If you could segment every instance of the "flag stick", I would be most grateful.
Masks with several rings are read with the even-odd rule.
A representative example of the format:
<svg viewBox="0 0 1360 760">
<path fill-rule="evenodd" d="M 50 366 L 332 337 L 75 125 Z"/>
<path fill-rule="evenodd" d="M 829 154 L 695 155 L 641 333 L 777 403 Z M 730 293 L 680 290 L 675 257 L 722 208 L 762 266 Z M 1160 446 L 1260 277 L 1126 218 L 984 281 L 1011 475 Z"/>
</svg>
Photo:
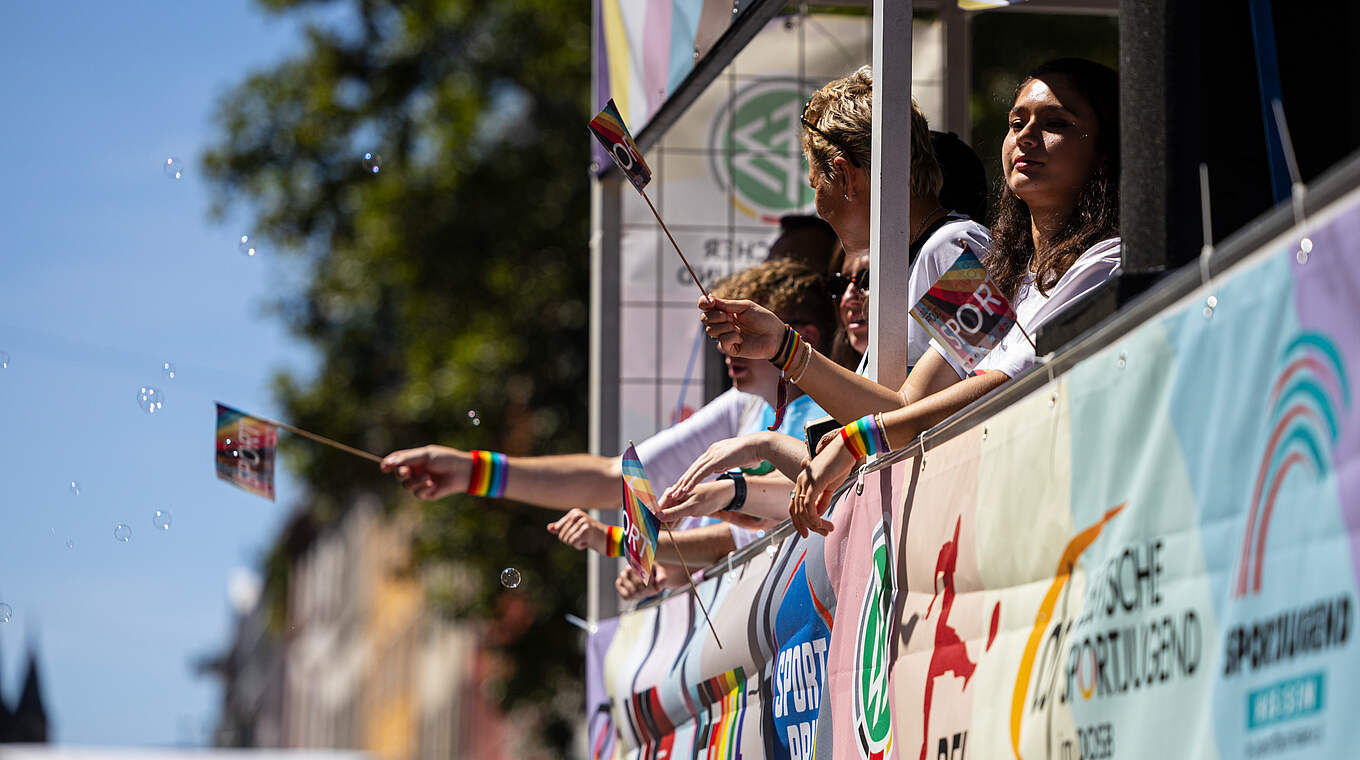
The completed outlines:
<svg viewBox="0 0 1360 760">
<path fill-rule="evenodd" d="M 285 423 L 255 415 L 250 415 L 267 423 L 272 424 L 287 431 L 351 454 L 375 462 L 381 462 L 383 458 L 374 454 L 351 447 L 336 441 Z"/>
<path fill-rule="evenodd" d="M 673 237 L 669 229 L 661 217 L 644 189 L 639 189 L 639 192 L 651 210 L 653 214 L 682 260 L 693 280 L 704 296 L 709 296 L 709 293 L 700 281 Z"/>
<path fill-rule="evenodd" d="M 1037 358 L 1038 355 L 1038 350 L 1036 344 L 1030 337 L 1027 332 L 1019 323 L 1018 318 L 1014 325 L 1021 333 L 1034 350 Z"/>
<path fill-rule="evenodd" d="M 723 647 L 710 617 L 693 581 L 691 572 L 681 552 L 669 525 L 664 525 L 668 535 L 671 538 L 673 546 L 685 572 L 687 581 L 694 597 L 698 603 L 719 648 L 722 649 Z"/>
</svg>

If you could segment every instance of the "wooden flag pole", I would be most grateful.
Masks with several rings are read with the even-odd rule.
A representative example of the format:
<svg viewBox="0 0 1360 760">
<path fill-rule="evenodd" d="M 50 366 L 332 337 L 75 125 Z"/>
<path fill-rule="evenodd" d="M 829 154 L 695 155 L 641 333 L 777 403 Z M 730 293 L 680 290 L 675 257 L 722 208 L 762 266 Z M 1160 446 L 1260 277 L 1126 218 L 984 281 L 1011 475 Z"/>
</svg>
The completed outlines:
<svg viewBox="0 0 1360 760">
<path fill-rule="evenodd" d="M 1016 328 L 1020 331 L 1022 335 L 1029 343 L 1034 350 L 1037 359 L 1038 353 L 1037 345 L 1030 337 L 1027 332 L 1019 323 L 1017 314 L 1017 319 L 1015 323 Z"/>
<path fill-rule="evenodd" d="M 722 649 L 723 647 L 710 617 L 693 581 L 691 572 L 682 554 L 669 525 L 664 525 L 668 535 L 671 539 L 677 555 L 686 574 L 686 578 L 692 593 L 698 603 L 719 648 Z"/>
<path fill-rule="evenodd" d="M 687 260 L 664 221 L 650 199 L 644 189 L 639 188 L 639 192 L 649 207 L 687 269 L 693 280 L 699 288 L 704 296 L 709 296 L 709 293 L 699 279 Z"/>
<path fill-rule="evenodd" d="M 255 415 L 249 415 L 268 423 L 274 425 L 287 431 L 345 452 L 371 461 L 380 463 L 383 458 L 374 454 L 345 445 L 336 441 L 285 423 Z"/>
</svg>

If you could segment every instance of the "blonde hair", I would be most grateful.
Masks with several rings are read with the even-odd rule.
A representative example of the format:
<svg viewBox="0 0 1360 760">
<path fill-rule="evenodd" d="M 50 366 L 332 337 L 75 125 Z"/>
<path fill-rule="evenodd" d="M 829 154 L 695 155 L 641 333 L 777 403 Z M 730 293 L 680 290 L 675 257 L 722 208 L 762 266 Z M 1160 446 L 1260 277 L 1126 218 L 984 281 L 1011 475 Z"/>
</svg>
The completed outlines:
<svg viewBox="0 0 1360 760">
<path fill-rule="evenodd" d="M 865 65 L 851 74 L 828 83 L 812 95 L 805 117 L 810 124 L 833 138 L 839 147 L 814 130 L 802 127 L 802 145 L 809 162 L 819 174 L 829 180 L 837 178 L 833 162 L 837 156 L 845 156 L 849 162 L 867 170 L 871 164 L 871 147 L 873 80 L 871 67 Z M 943 186 L 943 176 L 931 140 L 928 122 L 913 97 L 912 102 L 910 191 L 918 195 L 938 195 Z"/>
</svg>

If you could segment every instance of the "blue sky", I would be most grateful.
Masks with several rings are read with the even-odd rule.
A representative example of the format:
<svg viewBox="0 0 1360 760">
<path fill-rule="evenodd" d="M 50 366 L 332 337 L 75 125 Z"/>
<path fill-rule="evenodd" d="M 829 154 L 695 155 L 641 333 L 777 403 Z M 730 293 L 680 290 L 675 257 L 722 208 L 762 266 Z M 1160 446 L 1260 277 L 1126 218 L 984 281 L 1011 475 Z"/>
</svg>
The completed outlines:
<svg viewBox="0 0 1360 760">
<path fill-rule="evenodd" d="M 0 350 L 11 355 L 0 382 L 0 601 L 13 607 L 13 618 L 0 626 L 0 656 L 6 700 L 17 699 L 22 653 L 29 638 L 38 643 L 50 720 L 61 743 L 152 745 L 204 740 L 202 726 L 216 714 L 219 686 L 190 672 L 191 661 L 225 646 L 232 620 L 225 587 L 233 567 L 256 567 L 273 531 L 303 493 L 287 472 L 278 479 L 279 502 L 272 504 L 215 480 L 212 465 L 213 399 L 270 416 L 279 411 L 268 390 L 271 373 L 286 366 L 307 374 L 316 360 L 263 311 L 265 301 L 300 281 L 267 243 L 254 259 L 240 255 L 235 240 L 248 231 L 241 217 L 219 225 L 207 219 L 208 195 L 197 161 L 217 133 L 211 121 L 215 99 L 249 73 L 301 50 L 298 20 L 266 15 L 244 0 L 113 3 L 89 1 L 6 4 L 6 41 L 0 50 L 4 182 L 0 184 Z M 167 402 L 151 417 L 138 408 L 136 391 L 147 383 L 163 390 Z M 160 167 L 168 155 L 188 164 L 183 180 L 167 180 Z M 174 515 L 169 531 L 153 529 L 152 514 L 160 508 Z M 126 544 L 113 539 L 118 522 L 133 529 Z M 161 375 L 166 360 L 178 370 L 173 380 Z"/>
</svg>

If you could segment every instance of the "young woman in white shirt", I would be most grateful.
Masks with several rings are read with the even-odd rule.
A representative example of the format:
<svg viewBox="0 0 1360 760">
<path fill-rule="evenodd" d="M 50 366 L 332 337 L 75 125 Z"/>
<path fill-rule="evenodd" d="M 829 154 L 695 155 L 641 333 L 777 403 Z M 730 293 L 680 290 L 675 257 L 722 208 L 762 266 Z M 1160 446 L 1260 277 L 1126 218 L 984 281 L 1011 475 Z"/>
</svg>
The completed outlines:
<svg viewBox="0 0 1360 760">
<path fill-rule="evenodd" d="M 1079 59 L 1063 59 L 1039 66 L 1018 88 L 1008 118 L 1009 128 L 1000 153 L 1004 179 L 993 243 L 984 260 L 993 278 L 1016 306 L 1019 326 L 1030 333 L 1057 310 L 1116 273 L 1119 265 L 1118 218 L 1118 75 L 1104 66 Z M 830 531 L 833 524 L 821 518 L 832 494 L 861 456 L 902 445 L 1034 364 L 1033 348 L 1015 330 L 979 366 L 976 374 L 964 378 L 935 348 L 926 352 L 899 390 L 893 391 L 836 370 L 801 346 L 788 361 L 801 387 L 840 421 L 853 421 L 839 434 L 825 437 L 815 458 L 807 460 L 798 449 L 762 436 L 748 436 L 742 446 L 726 446 L 721 456 L 705 456 L 680 479 L 662 504 L 672 504 L 711 473 L 752 458 L 767 459 L 786 471 L 799 472 L 788 511 L 800 533 Z M 752 303 L 706 299 L 699 303 L 707 330 L 726 354 L 771 358 L 788 346 L 788 327 Z M 820 213 L 824 196 L 837 188 L 816 185 Z"/>
</svg>

